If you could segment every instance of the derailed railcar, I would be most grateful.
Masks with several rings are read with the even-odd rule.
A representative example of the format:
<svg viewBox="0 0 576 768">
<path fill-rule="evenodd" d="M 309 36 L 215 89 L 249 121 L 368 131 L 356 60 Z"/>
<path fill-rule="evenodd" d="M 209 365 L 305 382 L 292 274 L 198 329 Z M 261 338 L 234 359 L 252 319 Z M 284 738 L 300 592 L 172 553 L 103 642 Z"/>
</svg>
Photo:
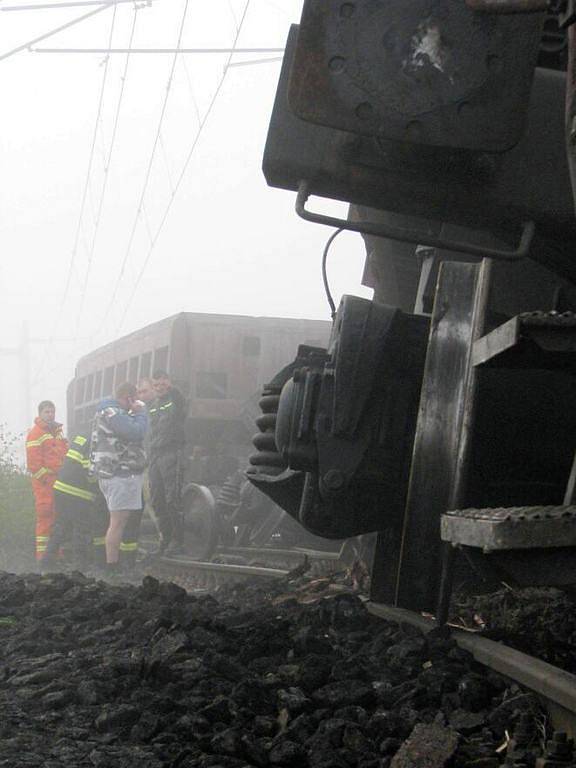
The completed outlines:
<svg viewBox="0 0 576 768">
<path fill-rule="evenodd" d="M 299 344 L 324 345 L 329 337 L 331 323 L 324 321 L 193 313 L 180 313 L 147 326 L 93 351 L 80 359 L 67 393 L 69 431 L 85 428 L 91 421 L 100 398 L 113 395 L 115 386 L 124 381 L 136 383 L 141 378 L 150 376 L 155 369 L 168 370 L 174 382 L 184 394 L 188 406 L 186 426 L 189 447 L 200 446 L 211 452 L 223 441 L 230 450 L 239 450 L 249 444 L 250 428 L 243 419 L 242 410 L 247 401 L 282 367 L 292 359 Z"/>
<path fill-rule="evenodd" d="M 186 423 L 187 445 L 181 461 L 183 531 L 185 553 L 197 559 L 208 559 L 220 544 L 261 544 L 272 539 L 283 541 L 289 535 L 294 541 L 294 526 L 290 519 L 264 496 L 251 494 L 238 479 L 240 469 L 246 465 L 254 429 L 250 415 L 254 413 L 259 391 L 277 370 L 289 363 L 300 343 L 322 347 L 329 337 L 331 322 L 313 320 L 188 313 L 181 313 L 140 329 L 86 355 L 77 364 L 75 377 L 68 386 L 68 432 L 88 429 L 100 398 L 113 395 L 116 386 L 125 381 L 136 383 L 157 369 L 167 370 L 184 395 L 187 405 Z"/>
<path fill-rule="evenodd" d="M 269 185 L 297 192 L 296 212 L 307 221 L 362 233 L 368 249 L 366 276 L 375 291 L 374 302 L 344 296 L 327 349 L 300 349 L 293 366 L 276 375 L 265 392 L 263 433 L 273 437 L 279 456 L 266 464 L 256 453 L 250 475 L 252 482 L 312 532 L 327 537 L 378 532 L 371 596 L 412 609 L 433 610 L 440 594 L 439 612 L 444 617 L 455 552 L 465 551 L 468 560 L 459 559 L 465 577 L 477 567 L 512 584 L 575 584 L 576 502 L 576 222 L 572 187 L 576 190 L 575 23 L 573 4 L 520 0 L 406 0 L 335 2 L 304 0 L 301 22 L 290 30 L 264 156 L 264 172 Z M 307 206 L 310 194 L 352 203 L 347 221 L 326 216 Z M 557 15 L 541 12 L 549 5 Z"/>
</svg>

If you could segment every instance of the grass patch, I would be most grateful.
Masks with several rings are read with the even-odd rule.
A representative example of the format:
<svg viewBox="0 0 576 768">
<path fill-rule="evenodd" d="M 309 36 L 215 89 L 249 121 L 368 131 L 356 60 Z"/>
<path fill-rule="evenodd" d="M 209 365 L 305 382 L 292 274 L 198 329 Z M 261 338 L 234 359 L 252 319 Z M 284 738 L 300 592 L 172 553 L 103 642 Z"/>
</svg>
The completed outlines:
<svg viewBox="0 0 576 768">
<path fill-rule="evenodd" d="M 16 457 L 17 437 L 8 432 L 4 425 L 0 424 L 0 570 L 28 570 L 34 563 L 34 544 L 35 510 L 30 478 L 18 463 Z"/>
</svg>

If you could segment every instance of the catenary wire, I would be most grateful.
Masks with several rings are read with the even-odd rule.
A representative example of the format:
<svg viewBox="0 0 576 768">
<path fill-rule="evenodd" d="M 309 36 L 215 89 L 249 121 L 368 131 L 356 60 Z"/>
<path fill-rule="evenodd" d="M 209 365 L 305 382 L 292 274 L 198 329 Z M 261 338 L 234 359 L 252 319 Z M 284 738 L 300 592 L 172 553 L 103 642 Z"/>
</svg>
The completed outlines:
<svg viewBox="0 0 576 768">
<path fill-rule="evenodd" d="M 129 257 L 142 211 L 143 206 L 159 141 L 174 76 L 175 69 L 178 57 L 178 51 L 176 50 L 171 66 L 170 73 L 159 118 L 156 132 L 145 176 L 129 238 L 116 282 L 105 311 L 98 331 L 100 331 L 115 303 L 119 288 L 125 273 Z M 179 29 L 176 49 L 180 47 L 188 8 L 189 0 L 185 0 L 182 16 Z"/>
<path fill-rule="evenodd" d="M 201 122 L 201 116 L 197 100 L 195 94 L 193 83 L 190 74 L 186 61 L 186 57 L 181 57 L 181 62 L 183 66 L 185 73 L 191 100 L 194 107 L 198 124 L 202 123 Z"/>
<path fill-rule="evenodd" d="M 38 380 L 42 374 L 53 345 L 53 340 L 58 329 L 69 294 L 79 246 L 80 240 L 83 235 L 82 226 L 87 201 L 89 194 L 90 182 L 102 109 L 103 98 L 106 82 L 107 70 L 105 68 L 99 92 L 97 112 L 92 137 L 87 168 L 73 245 L 62 299 L 59 304 L 58 310 L 49 340 L 34 379 Z M 114 28 L 117 7 L 114 5 L 113 17 L 111 25 L 111 33 Z M 105 8 L 109 7 L 113 4 L 108 4 Z M 94 10 L 90 15 L 95 14 Z"/>
<path fill-rule="evenodd" d="M 246 1 L 228 58 L 221 77 L 198 129 L 175 185 L 175 190 L 167 204 L 162 217 L 154 235 L 144 262 L 134 283 L 132 291 L 125 305 L 121 319 L 116 329 L 117 334 L 124 323 L 128 312 L 150 260 L 155 247 L 167 219 L 177 192 L 181 184 L 200 138 L 223 86 L 229 66 L 236 48 L 250 4 L 251 0 Z"/>
<path fill-rule="evenodd" d="M 10 50 L 0 55 L 0 61 L 4 60 L 24 50 L 30 50 L 33 45 L 44 40 L 81 22 L 102 12 L 115 5 L 114 1 L 104 3 L 94 10 L 88 12 L 56 28 Z"/>
<path fill-rule="evenodd" d="M 0 7 L 0 11 L 5 12 L 25 11 L 34 10 L 44 10 L 59 9 L 71 7 L 90 6 L 101 6 L 104 0 L 71 0 L 70 2 L 48 3 L 40 3 L 27 5 L 5 6 Z M 136 0 L 113 0 L 113 4 L 134 3 Z M 152 0 L 147 0 L 148 5 Z"/>
<path fill-rule="evenodd" d="M 77 318 L 76 329 L 79 332 L 88 286 L 102 216 L 104 201 L 110 175 L 110 169 L 117 136 L 119 121 L 124 95 L 130 60 L 130 50 L 133 43 L 136 27 L 138 9 L 136 5 L 134 7 L 132 23 L 129 40 L 128 51 L 121 79 L 121 84 L 117 102 L 109 148 L 105 158 L 104 177 L 98 203 L 93 235 L 90 248 L 87 267 L 81 294 L 80 305 Z M 106 59 L 106 68 L 108 65 L 108 59 Z"/>
</svg>

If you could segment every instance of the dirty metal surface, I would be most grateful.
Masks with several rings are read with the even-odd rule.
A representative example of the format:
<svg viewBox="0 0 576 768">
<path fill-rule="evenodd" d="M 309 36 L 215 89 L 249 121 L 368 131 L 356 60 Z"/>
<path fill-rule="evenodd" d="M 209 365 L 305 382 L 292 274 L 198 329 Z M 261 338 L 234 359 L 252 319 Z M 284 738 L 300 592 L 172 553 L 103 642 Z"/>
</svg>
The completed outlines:
<svg viewBox="0 0 576 768">
<path fill-rule="evenodd" d="M 449 511 L 442 516 L 441 525 L 441 536 L 443 540 L 460 545 L 480 548 L 485 551 L 576 546 L 576 506 L 540 506 L 494 509 L 474 509 Z"/>
<path fill-rule="evenodd" d="M 574 204 L 564 144 L 564 105 L 566 85 L 564 73 L 537 69 L 530 105 L 528 125 L 522 139 L 512 150 L 497 157 L 410 145 L 374 138 L 307 122 L 297 117 L 288 104 L 288 87 L 299 29 L 293 24 L 288 40 L 263 158 L 263 171 L 269 186 L 298 191 L 303 180 L 307 181 L 310 194 L 366 205 L 386 212 L 386 223 L 405 227 L 410 216 L 412 229 L 418 230 L 418 217 L 423 232 L 430 232 L 431 221 L 449 223 L 475 230 L 507 233 L 500 238 L 509 243 L 517 242 L 522 223 L 532 220 L 537 226 L 531 256 L 571 280 L 576 279 Z"/>
<path fill-rule="evenodd" d="M 468 7 L 476 11 L 491 13 L 513 14 L 520 13 L 532 13 L 543 12 L 548 10 L 550 4 L 549 0 L 465 0 Z"/>
<path fill-rule="evenodd" d="M 462 2 L 446 0 L 390 0 L 386 3 L 363 0 L 327 3 L 323 0 L 307 0 L 304 6 L 300 33 L 289 93 L 290 106 L 301 119 L 356 133 L 428 145 L 501 152 L 515 145 L 522 132 L 543 19 L 542 15 L 518 18 L 476 14 Z"/>
<path fill-rule="evenodd" d="M 402 547 L 398 565 L 395 600 L 383 598 L 381 593 L 373 592 L 373 600 L 393 602 L 402 607 L 419 610 L 430 610 L 436 598 L 440 542 L 440 517 L 447 509 L 456 505 L 453 501 L 455 488 L 461 484 L 458 478 L 463 478 L 460 450 L 470 426 L 472 383 L 469 356 L 477 325 L 474 304 L 482 279 L 479 266 L 472 264 L 445 263 L 441 269 L 434 311 L 432 316 L 427 358 L 425 367 L 405 514 Z M 456 506 L 467 505 L 465 501 Z"/>
<path fill-rule="evenodd" d="M 518 315 L 476 341 L 474 345 L 473 364 L 479 366 L 492 363 L 509 367 L 538 367 L 545 368 L 575 365 L 574 354 L 576 350 L 576 314 L 572 312 L 531 312 Z M 571 353 L 569 360 L 566 353 Z"/>
</svg>

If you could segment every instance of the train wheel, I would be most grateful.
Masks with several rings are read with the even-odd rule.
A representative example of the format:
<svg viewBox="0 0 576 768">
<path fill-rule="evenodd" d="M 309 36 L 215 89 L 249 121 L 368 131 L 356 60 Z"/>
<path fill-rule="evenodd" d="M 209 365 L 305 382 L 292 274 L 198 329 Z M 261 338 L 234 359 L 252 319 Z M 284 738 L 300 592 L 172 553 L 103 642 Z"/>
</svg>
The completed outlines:
<svg viewBox="0 0 576 768">
<path fill-rule="evenodd" d="M 183 537 L 184 551 L 187 556 L 197 560 L 207 560 L 214 554 L 218 541 L 218 524 L 215 499 L 210 489 L 198 484 L 191 484 L 184 489 L 183 496 Z"/>
</svg>

